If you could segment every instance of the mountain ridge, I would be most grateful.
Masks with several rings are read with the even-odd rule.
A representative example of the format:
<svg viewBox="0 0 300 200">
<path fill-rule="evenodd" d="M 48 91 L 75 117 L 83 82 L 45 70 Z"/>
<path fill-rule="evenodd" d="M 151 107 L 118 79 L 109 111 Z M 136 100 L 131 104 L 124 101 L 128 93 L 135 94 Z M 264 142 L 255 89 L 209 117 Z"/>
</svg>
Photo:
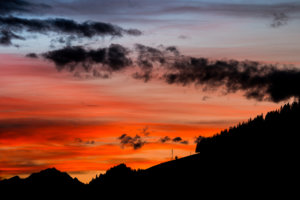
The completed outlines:
<svg viewBox="0 0 300 200">
<path fill-rule="evenodd" d="M 123 164 L 118 165 L 108 170 L 105 174 L 101 174 L 92 179 L 88 184 L 83 184 L 75 178 L 70 177 L 66 172 L 61 172 L 54 168 L 43 170 L 39 173 L 35 173 L 25 179 L 21 179 L 17 177 L 7 180 L 0 181 L 0 188 L 11 189 L 14 182 L 19 183 L 31 192 L 32 188 L 27 185 L 33 185 L 41 191 L 56 190 L 67 193 L 76 191 L 77 195 L 81 194 L 94 196 L 101 192 L 104 194 L 112 194 L 117 191 L 126 193 L 134 188 L 136 193 L 148 192 L 149 188 L 155 189 L 155 194 L 161 192 L 166 194 L 166 189 L 171 188 L 175 191 L 188 191 L 192 188 L 199 188 L 209 191 L 213 188 L 222 191 L 230 191 L 234 188 L 239 191 L 256 192 L 271 192 L 264 186 L 269 185 L 274 191 L 288 187 L 293 188 L 290 179 L 296 176 L 299 165 L 296 158 L 299 157 L 299 147 L 300 103 L 295 101 L 293 104 L 287 104 L 281 107 L 279 110 L 268 112 L 265 116 L 259 115 L 255 118 L 225 130 L 211 137 L 201 139 L 197 145 L 196 152 L 201 152 L 196 154 L 162 163 L 143 170 L 134 170 Z M 46 185 L 42 182 L 46 180 L 50 181 Z"/>
</svg>

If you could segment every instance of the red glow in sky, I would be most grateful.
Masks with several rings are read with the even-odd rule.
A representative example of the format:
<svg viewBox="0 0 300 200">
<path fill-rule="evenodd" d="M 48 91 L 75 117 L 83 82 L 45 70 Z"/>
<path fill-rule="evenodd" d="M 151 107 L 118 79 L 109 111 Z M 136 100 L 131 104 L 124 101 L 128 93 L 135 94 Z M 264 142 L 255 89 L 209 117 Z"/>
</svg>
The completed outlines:
<svg viewBox="0 0 300 200">
<path fill-rule="evenodd" d="M 180 63 L 175 70 L 165 66 L 149 76 L 149 82 L 133 78 L 136 68 L 146 73 L 156 68 L 149 61 L 163 65 L 166 60 L 158 59 L 161 54 L 139 60 L 136 44 L 154 47 L 147 52 L 155 52 L 159 49 L 175 60 L 186 61 L 193 57 L 216 61 L 238 61 L 250 60 L 270 64 L 284 64 L 295 69 L 299 69 L 300 42 L 299 37 L 299 6 L 292 6 L 286 1 L 277 0 L 279 4 L 262 1 L 253 1 L 253 5 L 235 1 L 194 1 L 172 0 L 158 1 L 154 0 L 132 1 L 106 1 L 80 0 L 73 2 L 59 0 L 55 1 L 41 1 L 53 9 L 39 11 L 31 10 L 22 14 L 23 9 L 0 10 L 0 179 L 16 176 L 27 176 L 31 173 L 50 167 L 65 171 L 85 182 L 90 181 L 97 173 L 101 173 L 113 166 L 122 163 L 136 169 L 140 168 L 144 169 L 171 159 L 172 149 L 176 156 L 183 157 L 194 153 L 196 148 L 195 139 L 199 136 L 211 136 L 226 128 L 277 108 L 290 99 L 284 98 L 275 103 L 270 100 L 244 97 L 252 88 L 234 88 L 236 79 L 231 89 L 229 85 L 231 77 L 217 82 L 213 79 L 207 81 L 207 85 L 201 83 L 204 79 L 185 84 L 180 78 L 192 77 L 195 73 L 187 73 L 181 68 L 184 64 Z M 173 85 L 164 80 L 163 72 L 184 72 Z M 49 59 L 44 53 L 51 51 L 77 49 L 82 50 L 78 54 L 59 53 Z M 272 11 L 277 12 L 281 6 L 284 12 L 284 19 L 274 18 Z M 132 139 L 129 143 L 123 144 L 120 137 L 125 134 Z M 76 28 L 67 28 L 58 18 L 65 19 Z M 21 20 L 29 20 L 33 18 L 39 19 L 29 26 Z M 6 19 L 9 15 L 20 19 L 15 22 Z M 102 65 L 101 71 L 92 70 L 95 65 Z M 112 44 L 119 44 L 119 48 L 109 49 Z M 219 76 L 219 70 L 214 73 L 206 73 L 207 77 L 212 74 Z M 166 136 L 171 139 L 165 142 L 160 141 Z M 142 142 L 135 149 L 134 142 Z M 173 141 L 175 137 L 180 137 L 181 141 Z M 81 72 L 76 74 L 79 65 Z M 128 54 L 132 60 L 126 60 Z M 93 26 L 97 21 L 102 23 Z M 33 52 L 30 56 L 24 56 Z"/>
</svg>

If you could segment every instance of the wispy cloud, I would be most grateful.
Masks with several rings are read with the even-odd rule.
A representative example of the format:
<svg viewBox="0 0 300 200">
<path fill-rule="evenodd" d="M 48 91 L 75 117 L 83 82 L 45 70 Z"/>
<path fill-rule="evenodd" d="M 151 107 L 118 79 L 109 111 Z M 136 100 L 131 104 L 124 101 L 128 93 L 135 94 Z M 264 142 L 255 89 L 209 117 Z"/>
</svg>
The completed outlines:
<svg viewBox="0 0 300 200">
<path fill-rule="evenodd" d="M 15 17 L 11 16 L 7 17 L 0 17 L 0 31 L 2 31 L 2 37 L 0 34 L 0 40 L 5 41 L 0 44 L 8 45 L 12 44 L 12 39 L 26 39 L 21 35 L 16 35 L 24 32 L 44 34 L 49 35 L 47 34 L 54 33 L 60 35 L 64 35 L 73 36 L 73 40 L 81 38 L 90 38 L 106 36 L 119 37 L 123 36 L 125 34 L 132 35 L 136 36 L 141 35 L 141 31 L 134 29 L 124 29 L 118 26 L 107 23 L 90 21 L 79 23 L 73 20 L 60 18 L 50 19 L 28 19 Z"/>
<path fill-rule="evenodd" d="M 281 15 L 282 13 L 287 16 L 292 15 L 297 15 L 300 10 L 300 3 L 293 1 L 288 1 L 279 3 L 277 2 L 270 2 L 266 3 L 262 2 L 257 3 L 257 2 L 246 3 L 233 1 L 224 2 L 216 1 L 195 1 L 173 0 L 157 1 L 159 0 L 146 0 L 142 2 L 136 0 L 124 1 L 120 0 L 106 1 L 95 1 L 89 0 L 85 1 L 78 1 L 70 3 L 64 2 L 59 3 L 60 10 L 71 15 L 81 14 L 90 15 L 108 16 L 113 19 L 116 16 L 125 15 L 127 21 L 135 21 L 137 20 L 136 16 L 139 16 L 140 20 L 145 20 L 150 17 L 159 16 L 162 21 L 164 15 L 176 15 L 181 14 L 188 15 L 192 14 L 201 15 L 206 14 L 215 16 L 220 15 L 232 17 L 261 18 L 265 18 L 270 20 L 270 24 L 274 24 L 274 15 Z M 52 12 L 57 13 L 54 9 Z"/>
</svg>

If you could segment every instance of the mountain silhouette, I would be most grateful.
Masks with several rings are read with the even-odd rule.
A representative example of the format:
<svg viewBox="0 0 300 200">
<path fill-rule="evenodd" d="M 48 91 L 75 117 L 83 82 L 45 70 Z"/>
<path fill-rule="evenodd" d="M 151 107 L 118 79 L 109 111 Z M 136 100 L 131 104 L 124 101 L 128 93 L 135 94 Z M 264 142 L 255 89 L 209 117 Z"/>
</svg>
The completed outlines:
<svg viewBox="0 0 300 200">
<path fill-rule="evenodd" d="M 1 187 L 2 186 L 8 184 L 6 185 L 15 184 L 21 184 L 23 180 L 21 180 L 19 176 L 15 176 L 9 179 L 5 179 L 1 181 L 0 182 Z"/>
<path fill-rule="evenodd" d="M 216 194 L 220 196 L 226 194 L 245 194 L 249 197 L 256 198 L 258 194 L 264 194 L 264 197 L 270 197 L 270 194 L 287 197 L 295 192 L 297 188 L 293 181 L 298 181 L 299 167 L 298 161 L 299 155 L 299 147 L 300 103 L 296 102 L 282 106 L 279 110 L 268 112 L 265 116 L 261 115 L 223 131 L 211 137 L 201 139 L 198 143 L 196 149 L 197 154 L 170 161 L 142 170 L 134 170 L 123 164 L 114 167 L 91 180 L 89 184 L 84 184 L 65 173 L 52 168 L 35 173 L 24 179 L 17 177 L 0 181 L 1 192 L 14 191 L 41 192 L 53 194 L 82 196 L 86 198 L 108 195 L 113 198 L 119 195 L 132 198 L 147 194 L 147 197 L 161 195 L 176 197 L 181 194 L 190 194 L 201 189 L 201 194 L 207 193 L 211 195 Z"/>
<path fill-rule="evenodd" d="M 3 186 L 3 184 L 22 184 L 27 185 L 27 184 L 39 186 L 48 186 L 57 187 L 62 185 L 69 186 L 84 185 L 77 178 L 73 178 L 65 172 L 61 172 L 55 168 L 49 168 L 36 173 L 31 174 L 28 178 L 22 179 L 20 177 L 16 176 L 9 179 L 6 179 L 1 182 L 0 182 Z"/>
<path fill-rule="evenodd" d="M 45 185 L 54 187 L 61 186 L 77 186 L 84 185 L 76 178 L 73 179 L 73 178 L 65 172 L 61 172 L 59 171 L 55 168 L 49 168 L 38 173 L 34 173 L 24 180 L 27 183 L 25 184 L 40 185 L 38 186 Z"/>
<path fill-rule="evenodd" d="M 17 176 L 7 179 L 0 181 L 0 191 L 3 193 L 10 194 L 11 197 L 29 197 L 33 198 L 41 197 L 45 195 L 49 197 L 53 197 L 58 195 L 61 196 L 70 196 L 70 197 L 83 194 L 84 188 L 85 185 L 78 180 L 77 178 L 73 178 L 65 172 L 61 172 L 54 168 L 49 168 L 36 173 L 31 174 L 28 178 L 22 179 Z"/>
</svg>

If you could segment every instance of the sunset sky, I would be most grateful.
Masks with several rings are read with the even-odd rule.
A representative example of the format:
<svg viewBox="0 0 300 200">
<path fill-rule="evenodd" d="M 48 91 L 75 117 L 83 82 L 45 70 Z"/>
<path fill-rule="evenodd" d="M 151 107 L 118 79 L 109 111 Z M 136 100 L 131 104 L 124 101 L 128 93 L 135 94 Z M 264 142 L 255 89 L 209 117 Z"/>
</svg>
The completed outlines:
<svg viewBox="0 0 300 200">
<path fill-rule="evenodd" d="M 284 72 L 297 72 L 300 67 L 300 2 L 285 0 L 255 0 L 250 2 L 241 0 L 107 0 L 20 0 L 0 1 L 0 179 L 7 178 L 17 175 L 25 177 L 32 173 L 50 167 L 65 171 L 84 182 L 88 182 L 97 174 L 102 173 L 111 167 L 121 163 L 136 169 L 144 169 L 171 159 L 172 148 L 176 156 L 182 157 L 195 153 L 195 141 L 198 136 L 211 136 L 224 129 L 274 109 L 293 99 L 299 95 L 299 90 L 289 91 L 288 95 L 278 97 L 278 93 L 262 89 L 262 94 L 250 93 L 264 86 L 268 87 L 273 84 L 269 79 L 262 81 L 265 85 L 244 85 L 238 77 L 232 80 L 239 88 L 228 86 L 231 78 L 219 80 L 215 78 L 198 80 L 189 79 L 187 83 L 179 78 L 172 82 L 166 77 L 175 71 L 184 75 L 183 71 L 189 67 L 174 70 L 174 59 L 183 65 L 191 58 L 204 58 L 212 62 L 223 61 L 230 64 L 235 61 L 247 67 L 258 66 L 247 61 L 259 62 L 259 66 L 275 67 Z M 108 54 L 117 50 L 117 57 L 110 57 L 102 61 L 94 59 L 94 51 L 101 48 Z M 85 56 L 82 60 L 78 54 L 71 58 L 61 52 L 73 50 L 79 46 Z M 150 80 L 135 76 L 139 73 L 146 75 L 150 71 Z M 73 30 L 68 24 L 75 24 L 79 29 L 83 23 L 83 29 Z M 163 58 L 164 62 L 152 56 L 153 51 Z M 144 50 L 148 52 L 141 61 L 139 56 Z M 70 20 L 60 25 L 58 19 Z M 92 29 L 97 22 L 101 29 Z M 275 69 L 263 73 L 271 75 Z M 86 28 L 91 28 L 91 32 L 86 32 Z M 260 78 L 265 78 L 264 74 L 259 74 Z M 147 68 L 150 63 L 152 69 Z"/>
</svg>

